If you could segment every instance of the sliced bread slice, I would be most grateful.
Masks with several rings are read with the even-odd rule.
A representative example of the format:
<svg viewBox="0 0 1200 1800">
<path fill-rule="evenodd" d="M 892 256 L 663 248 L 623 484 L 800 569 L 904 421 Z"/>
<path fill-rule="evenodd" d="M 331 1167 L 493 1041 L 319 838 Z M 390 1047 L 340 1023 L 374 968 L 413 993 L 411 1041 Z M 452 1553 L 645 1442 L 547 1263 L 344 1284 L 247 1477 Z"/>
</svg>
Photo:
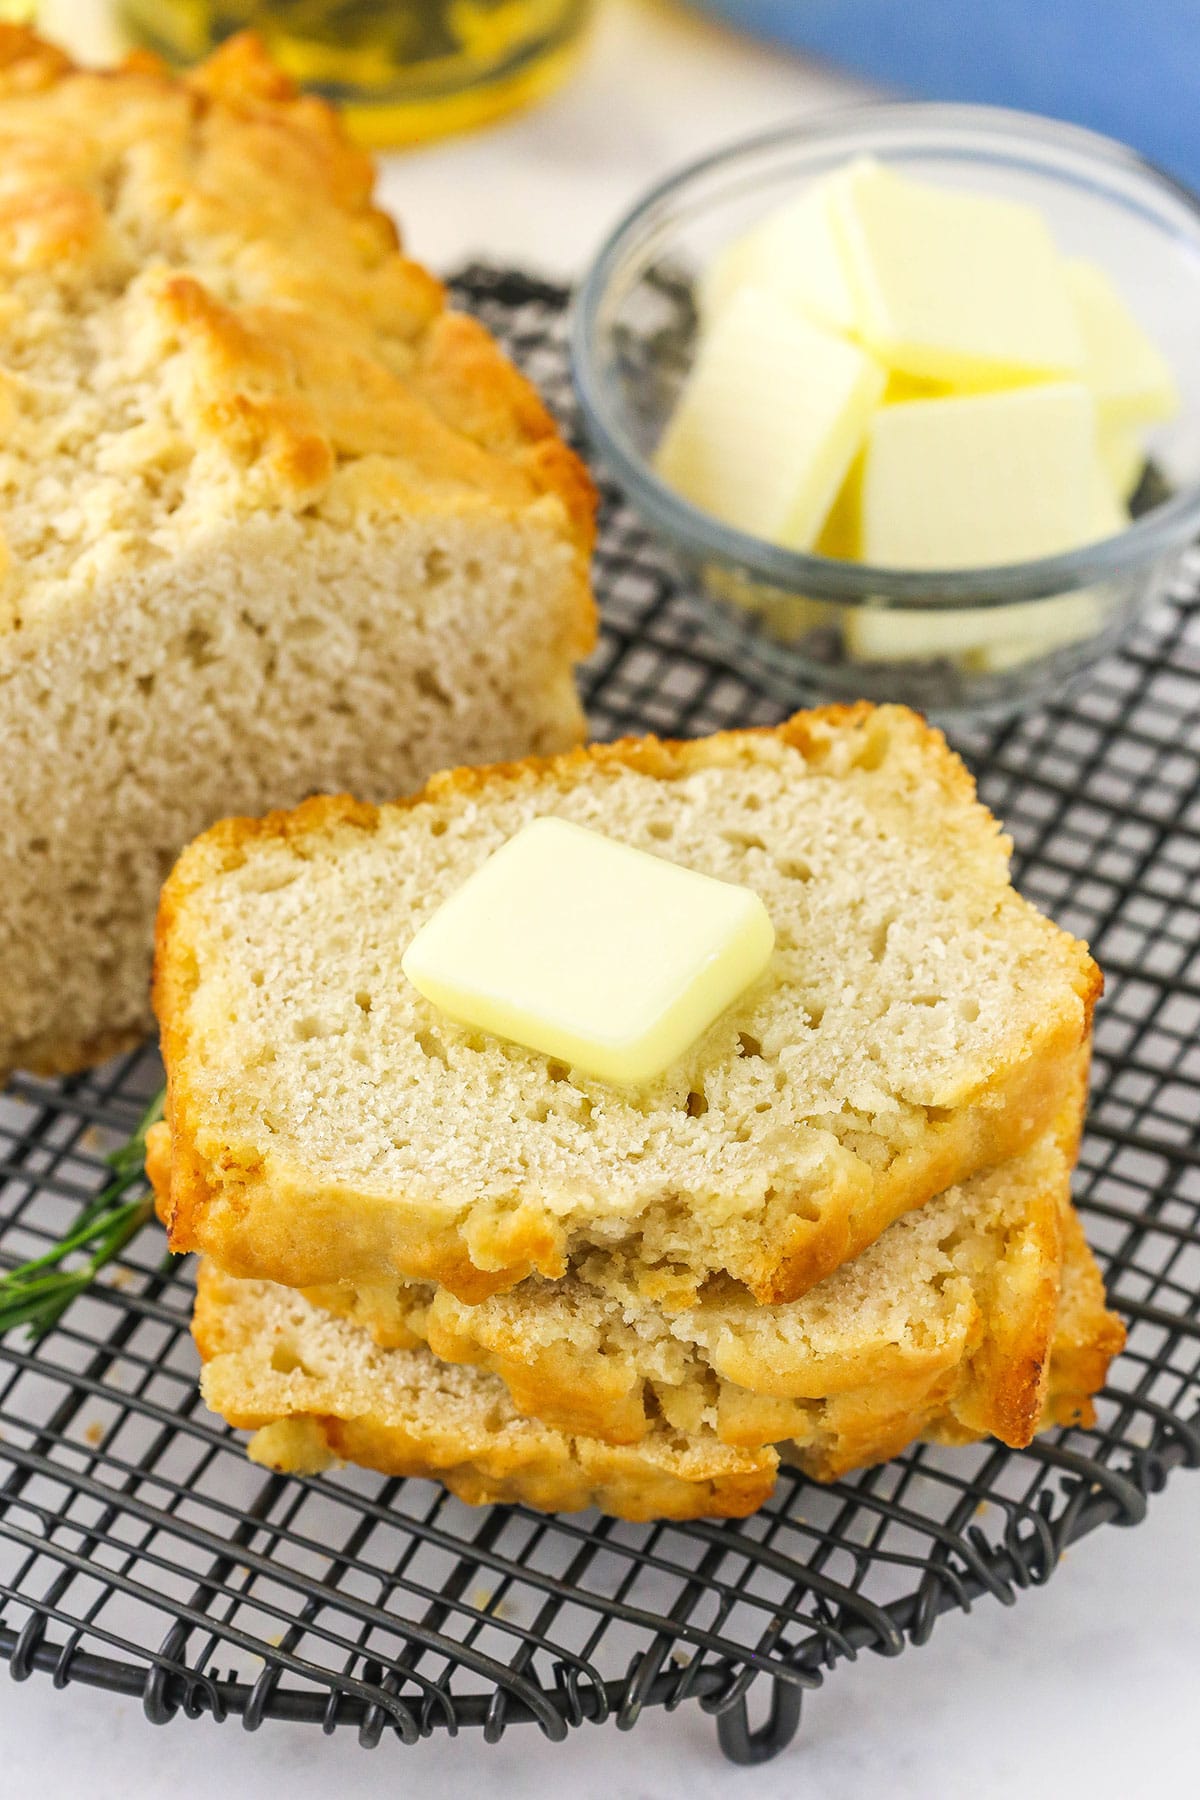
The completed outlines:
<svg viewBox="0 0 1200 1800">
<path fill-rule="evenodd" d="M 433 1476 L 468 1503 L 521 1502 L 548 1511 L 593 1507 L 629 1519 L 743 1516 L 762 1503 L 773 1488 L 779 1458 L 773 1449 L 742 1451 L 721 1444 L 711 1432 L 692 1440 L 663 1426 L 636 1447 L 613 1446 L 582 1435 L 570 1435 L 520 1416 L 496 1377 L 442 1363 L 426 1349 L 382 1350 L 362 1330 L 315 1307 L 294 1289 L 227 1276 L 207 1259 L 200 1268 L 193 1329 L 205 1365 L 201 1389 L 209 1406 L 234 1425 L 257 1430 L 249 1452 L 254 1459 L 291 1472 L 311 1473 L 335 1460 L 351 1461 L 395 1475 Z"/>
<path fill-rule="evenodd" d="M 1103 1387 L 1111 1361 L 1124 1347 L 1127 1332 L 1120 1318 L 1107 1307 L 1103 1277 L 1085 1236 L 1082 1220 L 1072 1206 L 1063 1218 L 1063 1280 L 1046 1405 L 1046 1423 L 1091 1426 L 1095 1420 L 1094 1395 Z"/>
<path fill-rule="evenodd" d="M 1094 1397 L 1104 1385 L 1111 1362 L 1127 1341 L 1124 1323 L 1106 1304 L 1103 1276 L 1074 1206 L 1066 1205 L 1061 1218 L 1062 1286 L 1039 1431 L 1055 1426 L 1091 1426 L 1095 1421 Z M 931 1440 L 949 1444 L 972 1442 L 985 1433 L 971 1427 L 949 1409 L 927 1420 L 920 1434 Z M 812 1445 L 793 1458 L 822 1480 L 836 1477 L 855 1465 L 844 1460 L 844 1446 L 836 1443 L 829 1454 Z"/>
<path fill-rule="evenodd" d="M 678 744 L 636 740 L 550 759 L 438 776 L 416 799 L 379 809 L 326 798 L 260 821 L 229 820 L 192 844 L 166 885 L 160 910 L 155 995 L 168 1074 L 171 1159 L 167 1216 L 173 1248 L 205 1250 L 232 1271 L 300 1286 L 402 1275 L 439 1282 L 470 1303 L 536 1272 L 555 1280 L 590 1249 L 621 1250 L 643 1269 L 645 1291 L 685 1307 L 712 1272 L 729 1272 L 765 1303 L 793 1299 L 863 1248 L 905 1211 L 1031 1144 L 1068 1094 L 1101 978 L 1087 951 L 1026 904 L 1009 884 L 1009 844 L 941 736 L 905 708 L 859 706 L 800 714 L 780 728 Z M 618 1089 L 521 1046 L 452 1024 L 406 982 L 400 958 L 424 919 L 531 816 L 553 813 L 761 894 L 778 938 L 769 971 L 660 1077 L 638 1090 Z"/>
<path fill-rule="evenodd" d="M 1061 1215 L 1069 1199 L 1069 1165 L 1052 1133 L 1026 1153 L 951 1190 L 892 1224 L 876 1242 L 796 1301 L 763 1307 L 728 1278 L 710 1282 L 695 1307 L 671 1314 L 640 1293 L 628 1267 L 596 1255 L 558 1283 L 534 1277 L 471 1308 L 444 1289 L 411 1282 L 360 1288 L 329 1286 L 307 1290 L 310 1299 L 366 1328 L 378 1344 L 408 1347 L 423 1341 L 444 1361 L 474 1365 L 500 1375 L 520 1413 L 617 1443 L 642 1441 L 662 1418 L 681 1431 L 713 1430 L 722 1442 L 753 1448 L 808 1431 L 814 1402 L 866 1392 L 899 1411 L 892 1395 L 932 1395 L 966 1427 L 989 1432 L 1014 1445 L 1029 1442 L 1041 1415 L 1061 1284 Z"/>
<path fill-rule="evenodd" d="M 228 1276 L 207 1259 L 201 1265 L 193 1330 L 205 1365 L 201 1384 L 207 1404 L 233 1425 L 254 1430 L 250 1456 L 281 1471 L 308 1475 L 344 1459 L 394 1475 L 434 1477 L 470 1503 L 522 1502 L 547 1511 L 592 1507 L 630 1519 L 743 1516 L 770 1496 L 779 1459 L 774 1449 L 745 1450 L 722 1444 L 709 1428 L 686 1434 L 661 1423 L 637 1445 L 616 1446 L 519 1417 L 502 1382 L 485 1372 L 443 1364 L 426 1349 L 381 1350 L 362 1329 L 315 1306 L 296 1290 Z M 784 1454 L 816 1479 L 829 1480 L 896 1454 L 921 1435 L 960 1443 L 982 1435 L 944 1409 L 944 1387 L 936 1377 L 928 1383 L 899 1381 L 808 1403 L 804 1434 L 787 1445 Z M 1082 1233 L 1064 1221 L 1068 1252 L 1063 1273 L 1063 1330 L 1055 1339 L 1040 1425 L 1089 1421 L 1092 1395 L 1124 1338 L 1120 1322 L 1104 1310 L 1101 1277 Z"/>
</svg>

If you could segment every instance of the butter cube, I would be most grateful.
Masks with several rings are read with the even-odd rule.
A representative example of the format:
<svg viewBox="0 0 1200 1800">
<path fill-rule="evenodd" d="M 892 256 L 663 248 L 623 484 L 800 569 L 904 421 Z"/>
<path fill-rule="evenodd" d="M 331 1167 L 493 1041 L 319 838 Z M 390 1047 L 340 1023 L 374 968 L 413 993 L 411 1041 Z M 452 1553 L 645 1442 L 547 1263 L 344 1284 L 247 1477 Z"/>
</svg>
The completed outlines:
<svg viewBox="0 0 1200 1800">
<path fill-rule="evenodd" d="M 858 335 L 888 366 L 915 377 L 975 388 L 1014 380 L 1048 378 L 1077 373 L 1083 362 L 1083 344 L 1065 274 L 1046 223 L 1035 209 L 993 196 L 963 194 L 915 181 L 866 158 L 853 165 L 834 194 L 833 213 L 856 302 Z"/>
<path fill-rule="evenodd" d="M 847 614 L 844 634 L 847 653 L 855 660 L 865 662 L 910 662 L 946 659 L 977 672 L 998 672 L 1096 634 L 1104 618 L 1096 595 L 1087 589 L 1028 603 L 984 608 L 947 608 L 918 614 L 879 606 L 860 606 Z"/>
<path fill-rule="evenodd" d="M 1084 349 L 1081 379 L 1093 390 L 1101 423 L 1110 426 L 1148 424 L 1168 419 L 1178 410 L 1179 396 L 1172 374 L 1162 354 L 1142 329 L 1114 284 L 1101 267 L 1077 258 L 1064 266 L 1076 310 Z"/>
<path fill-rule="evenodd" d="M 819 182 L 726 248 L 715 260 L 700 283 L 699 304 L 702 320 L 710 325 L 739 290 L 749 285 L 765 288 L 826 329 L 843 333 L 853 333 L 857 313 L 830 207 L 840 175 Z"/>
<path fill-rule="evenodd" d="M 946 658 L 975 673 L 1001 672 L 1095 635 L 1104 624 L 1104 608 L 1097 592 L 1086 588 L 1034 601 L 987 607 L 949 608 L 916 612 L 870 604 L 847 611 L 843 637 L 848 656 L 857 661 L 910 662 Z M 1128 513 L 1114 493 L 1098 454 L 1093 461 L 1093 510 L 1089 537 L 1097 539 L 1113 535 L 1128 525 Z"/>
<path fill-rule="evenodd" d="M 961 568 L 1011 563 L 1065 551 L 1095 536 L 1096 488 L 1095 416 L 1091 395 L 1080 383 L 1059 383 L 903 403 L 876 412 L 867 435 L 862 492 L 862 557 L 868 562 L 900 568 Z"/>
<path fill-rule="evenodd" d="M 852 464 L 827 515 L 814 547 L 818 554 L 839 560 L 858 560 L 861 555 L 861 516 L 864 457 L 861 451 Z"/>
<path fill-rule="evenodd" d="M 424 997 L 461 1023 L 510 1039 L 613 1083 L 647 1082 L 670 1065 L 765 968 L 773 950 L 774 931 L 761 899 L 747 888 L 712 878 L 561 819 L 544 817 L 532 821 L 492 855 L 426 922 L 403 956 L 402 971 Z"/>
<path fill-rule="evenodd" d="M 912 612 L 869 604 L 847 612 L 843 636 L 848 656 L 857 661 L 912 662 L 946 658 L 975 673 L 998 673 L 1095 635 L 1104 624 L 1104 609 L 1096 591 L 1084 589 L 1019 604 Z M 1093 508 L 1089 538 L 1097 539 L 1113 535 L 1128 525 L 1128 513 L 1114 493 L 1098 454 L 1093 461 Z"/>
<path fill-rule="evenodd" d="M 659 474 L 692 503 L 745 532 L 793 548 L 811 548 L 862 440 L 868 418 L 883 393 L 884 375 L 878 364 L 859 348 L 815 326 L 777 296 L 760 288 L 745 288 L 735 295 L 700 345 L 698 358 L 655 458 Z"/>
</svg>

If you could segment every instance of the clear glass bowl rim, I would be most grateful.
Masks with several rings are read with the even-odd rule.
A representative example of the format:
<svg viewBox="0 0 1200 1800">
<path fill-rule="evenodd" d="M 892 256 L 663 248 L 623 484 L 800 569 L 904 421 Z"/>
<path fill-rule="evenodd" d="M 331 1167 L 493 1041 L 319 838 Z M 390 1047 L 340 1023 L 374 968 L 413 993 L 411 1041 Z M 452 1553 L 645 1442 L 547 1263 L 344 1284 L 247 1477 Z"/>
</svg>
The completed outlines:
<svg viewBox="0 0 1200 1800">
<path fill-rule="evenodd" d="M 597 329 L 612 281 L 629 251 L 664 207 L 709 173 L 776 150 L 846 141 L 847 154 L 854 154 L 862 134 L 880 130 L 911 129 L 915 147 L 924 133 L 953 131 L 976 135 L 980 152 L 988 150 L 1071 151 L 1094 162 L 1100 194 L 1105 170 L 1119 171 L 1182 206 L 1194 222 L 1200 254 L 1200 196 L 1128 146 L 1082 127 L 1002 107 L 919 102 L 853 103 L 736 141 L 683 166 L 652 187 L 611 229 L 576 290 L 569 327 L 572 374 L 586 427 L 599 451 L 638 508 L 676 545 L 694 557 L 746 572 L 778 589 L 855 604 L 888 600 L 909 611 L 942 610 L 948 605 L 992 606 L 1042 598 L 1136 573 L 1183 547 L 1200 532 L 1200 484 L 1183 489 L 1115 535 L 1050 557 L 989 567 L 914 570 L 843 561 L 781 547 L 735 529 L 686 501 L 660 480 L 626 434 L 609 401 L 594 355 Z"/>
</svg>

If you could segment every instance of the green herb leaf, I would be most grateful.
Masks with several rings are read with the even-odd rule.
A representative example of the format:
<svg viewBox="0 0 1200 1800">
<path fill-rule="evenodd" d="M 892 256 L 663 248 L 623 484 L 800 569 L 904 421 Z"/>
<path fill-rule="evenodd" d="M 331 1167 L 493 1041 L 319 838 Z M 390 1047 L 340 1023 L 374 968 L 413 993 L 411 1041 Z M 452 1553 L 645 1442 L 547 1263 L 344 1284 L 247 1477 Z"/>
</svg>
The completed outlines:
<svg viewBox="0 0 1200 1800">
<path fill-rule="evenodd" d="M 19 1326 L 26 1326 L 35 1342 L 56 1323 L 72 1300 L 92 1284 L 100 1270 L 117 1256 L 153 1216 L 153 1196 L 145 1190 L 130 1197 L 130 1190 L 143 1185 L 147 1131 L 163 1116 L 164 1094 L 160 1091 L 140 1119 L 131 1138 L 105 1159 L 114 1176 L 81 1211 L 72 1227 L 50 1249 L 0 1275 L 0 1336 Z M 72 1267 L 62 1266 L 72 1258 Z"/>
</svg>

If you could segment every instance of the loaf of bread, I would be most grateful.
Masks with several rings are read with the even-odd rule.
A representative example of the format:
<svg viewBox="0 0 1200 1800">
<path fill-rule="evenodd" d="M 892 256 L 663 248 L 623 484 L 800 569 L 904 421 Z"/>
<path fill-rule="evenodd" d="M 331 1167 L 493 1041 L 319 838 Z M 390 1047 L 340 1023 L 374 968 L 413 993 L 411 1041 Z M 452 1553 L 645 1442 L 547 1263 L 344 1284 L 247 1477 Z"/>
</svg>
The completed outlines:
<svg viewBox="0 0 1200 1800">
<path fill-rule="evenodd" d="M 301 1286 L 405 1277 L 433 1281 L 472 1304 L 535 1273 L 555 1281 L 592 1250 L 628 1258 L 647 1297 L 682 1311 L 712 1273 L 730 1273 L 764 1303 L 794 1299 L 863 1248 L 905 1211 L 1032 1144 L 1072 1091 L 1100 977 L 1085 948 L 1040 916 L 1009 884 L 1009 845 L 941 736 L 904 708 L 860 706 L 801 714 L 782 727 L 685 743 L 633 741 L 510 766 L 440 775 L 415 799 L 377 809 L 346 800 L 316 800 L 287 815 L 224 822 L 189 847 L 165 887 L 159 918 L 155 992 L 167 1070 L 170 1155 L 166 1217 L 175 1250 L 202 1249 L 233 1273 Z M 404 950 L 427 916 L 532 815 L 552 813 L 759 892 L 776 927 L 769 971 L 657 1080 L 636 1091 L 615 1088 L 522 1047 L 454 1024 L 420 996 L 400 971 Z"/>
<path fill-rule="evenodd" d="M 475 1369 L 446 1365 L 425 1349 L 380 1349 L 363 1329 L 318 1307 L 293 1289 L 228 1276 L 207 1259 L 201 1266 L 193 1329 L 205 1365 L 201 1382 L 207 1404 L 234 1426 L 255 1430 L 250 1456 L 278 1470 L 306 1474 L 343 1459 L 398 1476 L 431 1476 L 471 1503 L 520 1502 L 549 1511 L 593 1507 L 629 1519 L 743 1516 L 769 1498 L 780 1459 L 775 1448 L 743 1449 L 723 1444 L 708 1426 L 688 1434 L 660 1422 L 636 1444 L 617 1445 L 522 1418 L 498 1377 Z M 981 1434 L 941 1406 L 937 1384 L 897 1381 L 813 1406 L 804 1440 L 785 1445 L 783 1454 L 817 1479 L 835 1479 L 853 1468 L 893 1456 L 921 1435 L 960 1444 Z M 1122 1340 L 1120 1325 L 1105 1309 L 1099 1272 L 1068 1207 L 1061 1316 L 1070 1323 L 1054 1341 L 1041 1424 L 1089 1421 L 1093 1394 Z"/>
<path fill-rule="evenodd" d="M 594 638 L 587 572 L 593 501 L 588 479 L 534 395 L 476 322 L 447 310 L 440 285 L 401 253 L 392 223 L 371 205 L 371 167 L 320 100 L 299 97 L 251 38 L 237 39 L 181 81 L 145 57 L 107 74 L 82 70 L 27 32 L 0 24 L 0 881 L 0 1068 L 73 1069 L 147 1030 L 152 923 L 159 886 L 183 844 L 215 819 L 344 789 L 383 799 L 451 763 L 563 749 L 583 734 L 571 670 Z"/>
</svg>

